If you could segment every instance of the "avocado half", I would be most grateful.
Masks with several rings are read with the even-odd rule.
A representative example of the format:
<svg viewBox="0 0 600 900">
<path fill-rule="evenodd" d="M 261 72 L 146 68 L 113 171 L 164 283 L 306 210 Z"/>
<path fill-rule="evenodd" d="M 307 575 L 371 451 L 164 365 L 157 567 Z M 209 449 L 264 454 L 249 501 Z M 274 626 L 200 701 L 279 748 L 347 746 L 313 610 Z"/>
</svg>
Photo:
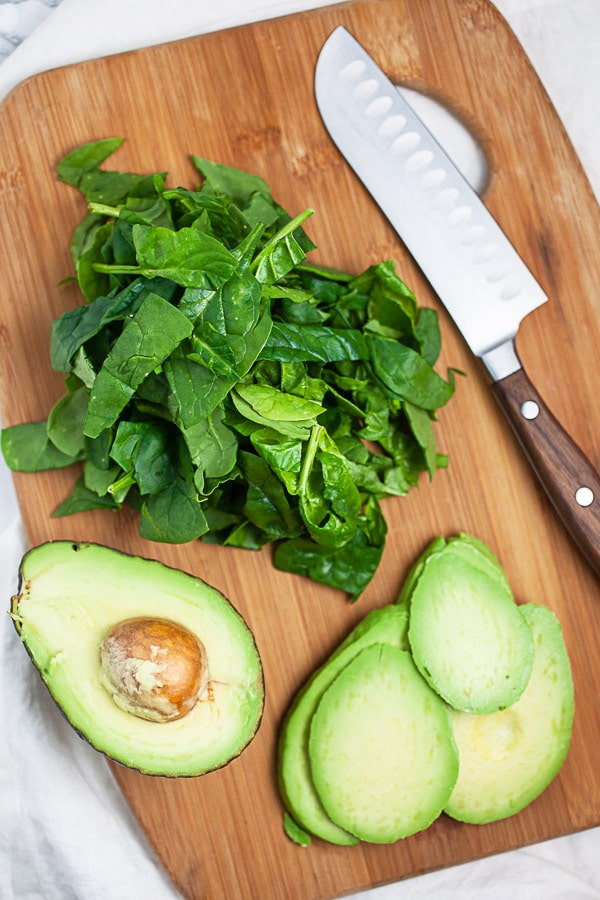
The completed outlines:
<svg viewBox="0 0 600 900">
<path fill-rule="evenodd" d="M 241 753 L 259 729 L 264 705 L 264 682 L 261 661 L 252 632 L 227 598 L 199 578 L 152 560 L 127 554 L 102 545 L 55 540 L 33 548 L 22 558 L 18 593 L 12 599 L 11 616 L 22 641 L 51 695 L 70 723 L 93 747 L 115 761 L 146 774 L 168 776 L 197 776 L 223 766 Z M 171 623 L 199 638 L 207 671 L 197 701 L 188 713 L 170 721 L 152 721 L 134 714 L 116 702 L 107 686 L 99 652 L 107 633 L 122 621 L 141 618 Z"/>
</svg>

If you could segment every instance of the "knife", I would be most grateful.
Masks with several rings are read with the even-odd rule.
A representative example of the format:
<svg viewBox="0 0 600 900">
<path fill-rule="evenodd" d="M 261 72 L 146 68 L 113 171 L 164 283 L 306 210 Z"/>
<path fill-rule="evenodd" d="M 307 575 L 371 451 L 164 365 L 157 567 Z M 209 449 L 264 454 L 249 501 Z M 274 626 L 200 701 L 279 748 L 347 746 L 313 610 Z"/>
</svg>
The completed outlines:
<svg viewBox="0 0 600 900">
<path fill-rule="evenodd" d="M 341 25 L 328 37 L 318 57 L 315 74 L 315 95 L 318 109 L 331 138 L 393 226 L 454 321 L 472 352 L 481 359 L 492 380 L 492 390 L 540 483 L 574 541 L 595 570 L 600 575 L 600 477 L 584 454 L 550 411 L 525 372 L 516 352 L 515 340 L 522 318 L 549 300 L 487 208 L 402 95 L 353 36 Z"/>
</svg>

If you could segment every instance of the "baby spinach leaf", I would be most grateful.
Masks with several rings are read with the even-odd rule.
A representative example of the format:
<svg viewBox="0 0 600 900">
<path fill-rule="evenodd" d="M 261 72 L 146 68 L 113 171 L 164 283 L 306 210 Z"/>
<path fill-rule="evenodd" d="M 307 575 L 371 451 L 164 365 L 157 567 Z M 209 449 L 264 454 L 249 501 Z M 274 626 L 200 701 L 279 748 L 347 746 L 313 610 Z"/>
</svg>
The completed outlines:
<svg viewBox="0 0 600 900">
<path fill-rule="evenodd" d="M 85 458 L 83 465 L 83 480 L 86 488 L 100 497 L 107 496 L 109 488 L 116 480 L 121 470 L 116 464 L 110 468 L 105 468 L 97 466 L 91 458 Z M 118 501 L 122 498 L 117 498 L 112 494 L 113 499 Z"/>
<path fill-rule="evenodd" d="M 64 157 L 57 165 L 58 179 L 79 188 L 82 177 L 87 173 L 94 171 L 123 144 L 124 138 L 112 138 L 86 143 L 76 148 Z"/>
<path fill-rule="evenodd" d="M 247 492 L 243 511 L 247 519 L 265 534 L 269 541 L 301 534 L 303 530 L 303 524 L 297 510 L 292 507 L 281 483 L 265 460 L 259 456 L 246 452 L 240 452 L 239 459 L 240 468 L 247 483 Z"/>
<path fill-rule="evenodd" d="M 312 210 L 308 209 L 292 220 L 288 221 L 275 235 L 271 237 L 253 260 L 252 268 L 258 281 L 267 284 L 271 284 L 283 278 L 298 264 L 303 261 L 306 255 L 305 245 L 302 239 L 303 233 L 300 229 L 301 223 L 312 214 Z"/>
<path fill-rule="evenodd" d="M 232 390 L 229 396 L 236 411 L 240 414 L 241 422 L 233 419 L 229 412 L 228 420 L 232 422 L 236 430 L 242 434 L 248 434 L 254 431 L 253 427 L 245 428 L 243 421 L 245 419 L 252 423 L 271 429 L 289 438 L 303 440 L 308 440 L 310 429 L 315 420 L 282 420 L 266 417 L 260 414 L 251 403 L 246 401 L 237 388 Z"/>
<path fill-rule="evenodd" d="M 238 264 L 236 259 L 218 240 L 196 229 L 190 228 L 183 228 L 176 232 L 167 228 L 136 225 L 132 230 L 138 265 L 145 275 L 160 275 L 186 287 L 200 287 L 209 286 L 216 287 L 225 282 L 233 275 Z"/>
<path fill-rule="evenodd" d="M 187 356 L 182 348 L 177 348 L 164 363 L 164 372 L 171 391 L 170 406 L 173 417 L 184 431 L 188 431 L 212 413 L 228 394 L 236 379 L 218 375 L 198 360 Z"/>
<path fill-rule="evenodd" d="M 47 421 L 24 423 L 4 428 L 1 435 L 1 448 L 5 462 L 12 471 L 19 472 L 34 472 L 62 468 L 72 465 L 76 461 L 81 458 L 79 454 L 74 456 L 63 453 L 49 440 Z"/>
<path fill-rule="evenodd" d="M 79 457 L 84 451 L 84 440 L 83 426 L 87 412 L 89 396 L 86 387 L 82 385 L 73 390 L 69 391 L 60 398 L 49 413 L 47 425 L 47 433 L 50 440 L 61 452 L 72 458 Z"/>
<path fill-rule="evenodd" d="M 135 225 L 131 228 L 137 263 L 125 265 L 97 262 L 92 263 L 95 272 L 110 275 L 133 275 L 140 274 L 146 277 L 160 276 L 184 287 L 214 287 L 223 284 L 235 271 L 237 260 L 220 241 L 197 229 L 183 228 L 177 231 L 159 226 Z"/>
<path fill-rule="evenodd" d="M 453 381 L 445 382 L 421 355 L 410 347 L 388 338 L 371 337 L 369 341 L 370 350 L 374 371 L 386 388 L 403 400 L 407 400 L 424 409 L 434 410 L 444 405 L 454 393 Z"/>
<path fill-rule="evenodd" d="M 369 355 L 367 343 L 362 332 L 356 329 L 343 329 L 309 324 L 301 325 L 274 322 L 268 339 L 259 356 L 260 360 L 274 360 L 282 362 L 318 362 L 324 364 L 346 360 L 368 359 Z"/>
<path fill-rule="evenodd" d="M 419 341 L 423 358 L 433 367 L 438 359 L 441 347 L 441 337 L 437 313 L 432 309 L 423 307 L 419 310 L 417 319 L 415 325 L 415 333 Z"/>
<path fill-rule="evenodd" d="M 133 395 L 136 389 L 150 372 L 157 368 L 192 331 L 191 323 L 176 308 L 156 294 L 148 294 L 135 314 L 127 323 L 118 337 L 97 376 L 91 392 L 83 432 L 90 437 L 96 437 L 103 430 L 114 423 Z"/>
<path fill-rule="evenodd" d="M 404 404 L 404 410 L 418 444 L 422 447 L 427 470 L 432 478 L 438 466 L 438 458 L 434 433 L 430 415 L 424 410 L 407 401 Z"/>
<path fill-rule="evenodd" d="M 361 522 L 352 540 L 340 547 L 332 547 L 320 544 L 303 537 L 283 541 L 276 547 L 273 559 L 275 567 L 283 571 L 297 574 L 338 589 L 346 593 L 351 601 L 356 601 L 369 584 L 379 565 L 384 548 L 386 531 L 385 522 L 374 498 L 370 498 L 368 513 L 369 521 Z"/>
<path fill-rule="evenodd" d="M 224 411 L 218 406 L 207 416 L 199 419 L 195 425 L 181 429 L 193 463 L 196 467 L 195 483 L 198 488 L 200 477 L 204 486 L 206 479 L 220 479 L 228 475 L 235 467 L 237 459 L 238 440 L 234 431 L 224 423 Z"/>
<path fill-rule="evenodd" d="M 152 495 L 166 488 L 173 480 L 176 470 L 172 452 L 173 436 L 167 424 L 162 421 L 130 421 L 121 419 L 111 448 L 110 455 L 125 473 L 129 473 L 142 495 Z"/>
<path fill-rule="evenodd" d="M 193 155 L 191 159 L 194 166 L 204 177 L 203 189 L 208 192 L 227 196 L 243 207 L 254 194 L 259 193 L 270 199 L 269 187 L 261 176 L 218 163 Z"/>
<path fill-rule="evenodd" d="M 110 324 L 133 316 L 149 292 L 149 283 L 139 279 L 117 294 L 98 298 L 92 303 L 83 305 L 67 311 L 53 322 L 51 328 L 51 363 L 55 371 L 67 372 L 71 371 L 71 361 L 77 351 L 88 341 Z"/>
<path fill-rule="evenodd" d="M 70 495 L 63 501 L 59 504 L 52 514 L 53 518 L 57 518 L 84 512 L 88 512 L 94 510 L 114 510 L 119 509 L 120 505 L 118 501 L 108 494 L 99 495 L 96 491 L 88 488 L 82 475 L 77 480 Z"/>
<path fill-rule="evenodd" d="M 268 385 L 239 383 L 235 390 L 235 394 L 243 400 L 264 419 L 279 423 L 288 422 L 294 422 L 312 424 L 320 413 L 324 411 L 324 407 L 317 403 L 291 394 L 286 394 Z"/>
<path fill-rule="evenodd" d="M 403 495 L 448 462 L 437 450 L 434 429 L 437 412 L 454 394 L 453 369 L 445 380 L 434 371 L 442 343 L 436 312 L 422 308 L 389 259 L 352 274 L 306 258 L 315 247 L 304 229 L 311 208 L 293 217 L 273 198 L 263 177 L 195 156 L 191 159 L 202 180 L 197 188 L 168 187 L 166 173 L 113 172 L 103 164 L 123 141 L 110 138 L 77 147 L 58 164 L 58 179 L 78 189 L 89 205 L 70 242 L 73 271 L 83 302 L 54 321 L 50 341 L 52 369 L 65 373 L 65 392 L 49 412 L 47 421 L 18 425 L 2 430 L 2 453 L 13 471 L 40 471 L 82 462 L 83 473 L 54 515 L 131 507 L 139 516 L 139 532 L 144 539 L 177 543 L 198 540 L 255 550 L 273 542 L 275 566 L 341 590 L 355 600 L 369 583 L 381 559 L 387 531 L 379 500 Z"/>
<path fill-rule="evenodd" d="M 186 543 L 197 539 L 209 529 L 199 497 L 193 482 L 193 474 L 191 461 L 187 455 L 180 450 L 178 467 L 174 480 L 161 491 L 146 498 L 141 508 L 140 534 L 144 539 L 170 543 Z"/>
</svg>

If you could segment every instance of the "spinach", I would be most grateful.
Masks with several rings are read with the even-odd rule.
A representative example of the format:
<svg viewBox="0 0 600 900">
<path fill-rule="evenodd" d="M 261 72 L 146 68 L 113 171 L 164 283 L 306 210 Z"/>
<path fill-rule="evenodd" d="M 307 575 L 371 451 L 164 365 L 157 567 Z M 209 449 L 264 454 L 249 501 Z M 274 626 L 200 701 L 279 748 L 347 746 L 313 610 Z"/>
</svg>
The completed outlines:
<svg viewBox="0 0 600 900">
<path fill-rule="evenodd" d="M 401 497 L 418 484 L 422 472 L 430 477 L 448 461 L 436 448 L 434 428 L 437 412 L 454 394 L 454 371 L 444 378 L 434 371 L 442 345 L 436 312 L 420 305 L 387 259 L 355 275 L 311 261 L 307 256 L 315 247 L 304 229 L 310 208 L 293 217 L 275 201 L 262 177 L 192 155 L 191 160 L 201 180 L 195 187 L 167 187 L 167 173 L 115 172 L 101 166 L 123 144 L 120 138 L 88 143 L 68 154 L 57 166 L 58 179 L 80 191 L 88 207 L 69 244 L 82 303 L 53 322 L 50 341 L 52 369 L 65 374 L 65 393 L 50 410 L 46 421 L 14 425 L 2 431 L 2 451 L 11 470 L 32 472 L 78 464 L 82 472 L 54 515 L 131 506 L 140 516 L 139 533 L 147 540 L 177 543 L 198 540 L 255 550 L 272 543 L 274 565 L 359 597 L 378 568 L 387 532 L 380 502 L 387 497 Z"/>
</svg>

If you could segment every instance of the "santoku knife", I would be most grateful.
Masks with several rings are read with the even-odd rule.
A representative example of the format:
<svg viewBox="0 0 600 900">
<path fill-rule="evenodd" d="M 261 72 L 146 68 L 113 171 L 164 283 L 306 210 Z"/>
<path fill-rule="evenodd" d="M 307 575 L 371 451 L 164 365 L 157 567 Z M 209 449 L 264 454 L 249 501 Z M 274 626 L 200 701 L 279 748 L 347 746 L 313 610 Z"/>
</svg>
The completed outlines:
<svg viewBox="0 0 600 900">
<path fill-rule="evenodd" d="M 318 58 L 315 76 L 315 95 L 320 114 L 331 137 L 399 235 L 453 319 L 473 353 L 482 360 L 493 381 L 493 391 L 540 482 L 574 540 L 594 568 L 600 574 L 600 478 L 581 450 L 556 420 L 528 378 L 517 355 L 514 342 L 521 320 L 548 299 L 489 211 L 392 82 L 346 29 L 339 26 L 326 41 Z"/>
</svg>

